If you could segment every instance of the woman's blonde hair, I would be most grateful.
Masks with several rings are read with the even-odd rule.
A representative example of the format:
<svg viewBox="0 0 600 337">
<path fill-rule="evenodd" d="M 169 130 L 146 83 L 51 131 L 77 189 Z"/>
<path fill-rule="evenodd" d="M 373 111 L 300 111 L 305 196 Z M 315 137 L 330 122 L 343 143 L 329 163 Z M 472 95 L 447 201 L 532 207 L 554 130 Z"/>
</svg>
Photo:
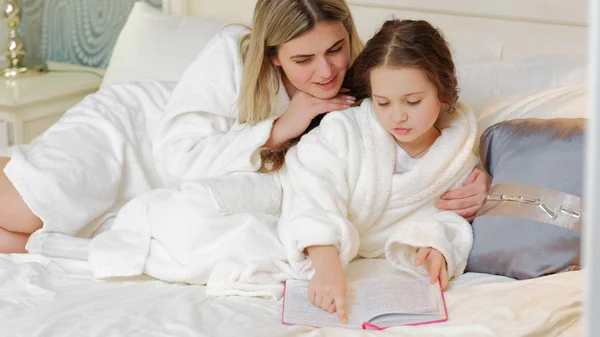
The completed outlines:
<svg viewBox="0 0 600 337">
<path fill-rule="evenodd" d="M 286 90 L 279 87 L 280 81 L 279 71 L 271 61 L 271 57 L 276 55 L 278 46 L 289 41 L 313 28 L 319 22 L 339 21 L 343 23 L 349 35 L 350 57 L 351 62 L 356 58 L 362 49 L 363 45 L 359 38 L 348 6 L 344 0 L 259 0 L 255 6 L 252 31 L 241 39 L 240 45 L 244 62 L 244 68 L 238 103 L 238 123 L 244 123 L 255 124 L 271 117 L 274 112 L 278 90 Z"/>
</svg>

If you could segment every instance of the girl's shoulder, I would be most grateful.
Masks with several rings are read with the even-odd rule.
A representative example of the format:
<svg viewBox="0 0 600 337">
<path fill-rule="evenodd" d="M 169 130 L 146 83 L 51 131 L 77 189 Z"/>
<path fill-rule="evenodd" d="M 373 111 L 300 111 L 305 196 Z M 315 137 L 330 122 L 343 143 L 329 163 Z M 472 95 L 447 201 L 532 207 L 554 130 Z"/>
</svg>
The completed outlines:
<svg viewBox="0 0 600 337">
<path fill-rule="evenodd" d="M 456 104 L 456 109 L 460 111 L 464 114 L 467 115 L 474 115 L 474 113 L 470 106 L 465 102 L 461 100 L 458 100 Z"/>
<path fill-rule="evenodd" d="M 327 114 L 323 119 L 321 125 L 329 123 L 333 123 L 341 121 L 354 124 L 364 122 L 364 117 L 366 117 L 370 114 L 371 108 L 370 100 L 365 98 L 360 105 L 337 111 L 333 111 Z"/>
<path fill-rule="evenodd" d="M 317 128 L 324 137 L 329 138 L 344 139 L 348 137 L 355 137 L 359 134 L 371 128 L 373 124 L 373 120 L 370 107 L 370 102 L 365 99 L 360 105 L 346 109 L 327 113 L 322 120 L 318 128 Z"/>
<path fill-rule="evenodd" d="M 454 126 L 455 127 L 467 127 L 476 128 L 477 124 L 476 116 L 472 109 L 463 101 L 459 100 L 455 105 L 455 109 L 449 113 L 445 113 L 441 114 L 439 119 L 438 126 L 442 129 Z"/>
</svg>

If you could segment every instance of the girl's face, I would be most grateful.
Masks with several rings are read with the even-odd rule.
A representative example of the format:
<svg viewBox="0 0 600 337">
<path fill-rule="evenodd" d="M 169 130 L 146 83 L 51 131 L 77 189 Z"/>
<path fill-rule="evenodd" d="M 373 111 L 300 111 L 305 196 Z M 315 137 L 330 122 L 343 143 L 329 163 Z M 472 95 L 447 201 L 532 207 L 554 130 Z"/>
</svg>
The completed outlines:
<svg viewBox="0 0 600 337">
<path fill-rule="evenodd" d="M 437 135 L 434 125 L 444 104 L 439 100 L 437 89 L 428 79 L 426 75 L 422 70 L 415 68 L 378 67 L 371 70 L 370 75 L 370 80 L 373 104 L 376 115 L 382 127 L 394 137 L 399 145 L 409 153 L 423 147 L 423 142 L 434 133 Z"/>
<path fill-rule="evenodd" d="M 341 21 L 318 23 L 315 27 L 303 34 L 277 47 L 277 56 L 272 58 L 273 63 L 282 68 L 287 91 L 290 96 L 294 96 L 295 90 L 299 90 L 321 99 L 328 99 L 337 95 L 341 87 L 350 62 L 350 54 L 349 35 Z"/>
</svg>

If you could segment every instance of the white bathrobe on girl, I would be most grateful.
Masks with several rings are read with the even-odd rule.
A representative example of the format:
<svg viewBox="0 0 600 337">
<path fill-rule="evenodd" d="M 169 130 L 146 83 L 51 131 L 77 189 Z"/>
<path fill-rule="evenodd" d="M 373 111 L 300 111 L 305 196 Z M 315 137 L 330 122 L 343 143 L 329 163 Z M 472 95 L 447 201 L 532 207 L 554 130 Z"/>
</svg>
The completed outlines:
<svg viewBox="0 0 600 337">
<path fill-rule="evenodd" d="M 282 289 L 280 282 L 288 276 L 284 253 L 276 232 L 276 227 L 281 201 L 281 189 L 276 175 L 255 174 L 261 164 L 259 150 L 269 138 L 274 119 L 286 111 L 290 99 L 281 84 L 273 118 L 252 125 L 236 123 L 237 105 L 243 70 L 239 39 L 250 31 L 243 27 L 230 25 L 211 40 L 176 85 L 152 81 L 109 86 L 83 100 L 30 146 L 16 146 L 5 173 L 34 213 L 42 219 L 45 226 L 31 236 L 27 248 L 31 252 L 55 257 L 88 259 L 94 276 L 100 278 L 147 274 L 168 281 L 210 285 L 208 291 L 217 294 L 239 294 L 262 296 L 279 296 Z"/>
<path fill-rule="evenodd" d="M 414 267 L 417 249 L 421 247 L 433 247 L 442 253 L 446 260 L 450 277 L 455 277 L 463 273 L 473 242 L 471 225 L 456 213 L 435 209 L 434 204 L 444 192 L 461 185 L 478 161 L 472 152 L 476 134 L 476 121 L 472 112 L 462 105 L 452 113 L 442 113 L 439 124 L 441 135 L 422 158 L 407 173 L 395 174 L 397 144 L 392 136 L 382 128 L 372 110 L 371 101 L 367 99 L 358 107 L 339 112 L 329 113 L 322 121 L 319 127 L 303 137 L 299 144 L 288 152 L 284 169 L 282 214 L 277 228 L 291 266 L 299 276 L 310 280 L 314 272 L 310 258 L 304 254 L 305 248 L 314 245 L 332 245 L 336 247 L 344 266 L 357 256 L 368 258 L 386 257 L 395 267 L 415 275 L 427 276 L 425 266 Z"/>
</svg>

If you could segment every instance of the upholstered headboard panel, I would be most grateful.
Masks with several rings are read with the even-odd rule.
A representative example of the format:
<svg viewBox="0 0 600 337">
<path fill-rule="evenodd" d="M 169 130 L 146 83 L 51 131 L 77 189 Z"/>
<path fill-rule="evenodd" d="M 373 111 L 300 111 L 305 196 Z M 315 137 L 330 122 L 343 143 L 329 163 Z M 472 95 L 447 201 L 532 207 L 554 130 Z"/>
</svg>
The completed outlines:
<svg viewBox="0 0 600 337">
<path fill-rule="evenodd" d="M 441 29 L 454 47 L 467 53 L 469 49 L 486 49 L 503 60 L 512 60 L 537 55 L 560 55 L 585 57 L 587 53 L 587 31 L 588 21 L 586 0 L 530 0 L 526 1 L 516 0 L 449 0 L 347 0 L 350 5 L 361 37 L 366 41 L 381 24 L 385 20 L 393 16 L 400 18 L 415 18 L 428 20 Z M 247 23 L 251 21 L 255 0 L 163 0 L 163 9 L 167 12 L 179 15 L 212 17 L 232 23 L 240 22 Z"/>
</svg>

